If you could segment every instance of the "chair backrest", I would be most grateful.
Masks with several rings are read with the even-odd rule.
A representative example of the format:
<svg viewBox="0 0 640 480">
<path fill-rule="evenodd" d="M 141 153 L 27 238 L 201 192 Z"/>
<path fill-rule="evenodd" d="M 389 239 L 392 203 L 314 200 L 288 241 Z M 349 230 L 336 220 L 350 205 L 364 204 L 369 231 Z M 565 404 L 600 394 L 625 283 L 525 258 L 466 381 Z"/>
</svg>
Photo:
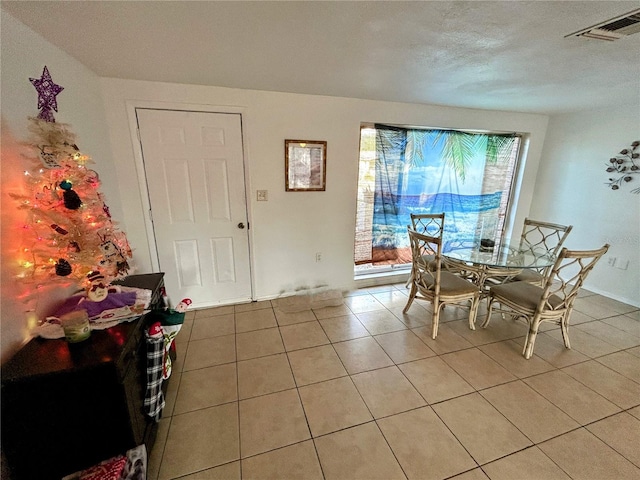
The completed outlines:
<svg viewBox="0 0 640 480">
<path fill-rule="evenodd" d="M 566 238 L 572 229 L 572 225 L 568 226 L 538 221 L 527 218 L 525 218 L 521 238 L 521 247 L 532 250 L 545 250 L 551 254 L 556 255 L 562 246 Z"/>
<path fill-rule="evenodd" d="M 550 310 L 557 311 L 571 308 L 576 297 L 586 278 L 600 258 L 608 251 L 609 243 L 599 249 L 593 250 L 569 250 L 563 247 L 550 273 L 546 279 L 541 300 L 538 306 L 538 310 Z"/>
<path fill-rule="evenodd" d="M 412 229 L 418 233 L 419 233 L 434 237 L 442 237 L 445 217 L 445 213 L 440 213 L 438 214 L 411 214 Z"/>
<path fill-rule="evenodd" d="M 520 248 L 524 250 L 546 252 L 551 255 L 556 256 L 573 227 L 572 225 L 567 226 L 534 220 L 525 217 L 521 238 Z M 550 274 L 551 267 L 548 267 L 535 269 L 546 278 Z"/>
<path fill-rule="evenodd" d="M 414 271 L 414 281 L 418 283 L 423 290 L 428 290 L 433 291 L 434 295 L 439 295 L 441 270 L 442 231 L 440 229 L 440 236 L 431 236 L 420 233 L 409 227 L 407 228 L 411 246 L 412 258 L 412 264 Z"/>
</svg>

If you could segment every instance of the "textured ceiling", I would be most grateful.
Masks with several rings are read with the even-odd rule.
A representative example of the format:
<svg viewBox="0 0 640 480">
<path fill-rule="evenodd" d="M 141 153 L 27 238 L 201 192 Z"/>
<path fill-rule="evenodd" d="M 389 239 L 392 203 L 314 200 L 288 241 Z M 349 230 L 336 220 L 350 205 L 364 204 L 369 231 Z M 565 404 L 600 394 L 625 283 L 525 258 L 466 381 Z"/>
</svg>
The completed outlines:
<svg viewBox="0 0 640 480">
<path fill-rule="evenodd" d="M 382 100 L 549 114 L 622 104 L 640 98 L 640 33 L 612 42 L 580 38 L 564 38 L 565 35 L 640 7 L 639 1 L 500 1 L 337 2 L 143 1 L 4 1 L 1 8 L 88 67 L 99 76 Z"/>
</svg>

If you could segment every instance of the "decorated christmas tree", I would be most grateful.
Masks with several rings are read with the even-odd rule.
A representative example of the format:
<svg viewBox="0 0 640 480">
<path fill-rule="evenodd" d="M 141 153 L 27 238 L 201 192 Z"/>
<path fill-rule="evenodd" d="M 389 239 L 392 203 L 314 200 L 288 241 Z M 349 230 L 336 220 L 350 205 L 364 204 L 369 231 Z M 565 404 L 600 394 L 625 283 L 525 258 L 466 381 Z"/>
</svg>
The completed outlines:
<svg viewBox="0 0 640 480">
<path fill-rule="evenodd" d="M 80 151 L 69 125 L 56 123 L 52 113 L 57 110 L 56 96 L 64 89 L 53 82 L 46 66 L 40 79 L 30 79 L 38 92 L 38 106 L 40 113 L 37 118 L 29 118 L 30 139 L 26 142 L 34 166 L 23 173 L 26 186 L 22 195 L 13 195 L 19 204 L 19 208 L 27 211 L 26 220 L 23 226 L 23 244 L 19 253 L 20 278 L 41 282 L 64 278 L 83 281 L 91 271 L 99 271 L 107 282 L 127 275 L 132 254 L 125 234 L 118 230 L 101 193 L 99 175 L 89 167 L 93 162 L 89 156 Z"/>
</svg>

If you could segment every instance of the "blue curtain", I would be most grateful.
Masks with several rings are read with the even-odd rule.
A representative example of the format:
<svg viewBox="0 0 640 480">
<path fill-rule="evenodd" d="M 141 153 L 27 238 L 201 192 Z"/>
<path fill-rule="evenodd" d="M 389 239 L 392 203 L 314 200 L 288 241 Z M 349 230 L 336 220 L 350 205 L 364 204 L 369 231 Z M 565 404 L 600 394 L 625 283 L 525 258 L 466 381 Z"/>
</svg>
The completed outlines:
<svg viewBox="0 0 640 480">
<path fill-rule="evenodd" d="M 472 245 L 483 235 L 497 240 L 501 233 L 513 169 L 508 163 L 514 163 L 517 148 L 516 135 L 491 135 L 439 130 L 406 129 L 376 124 L 376 151 L 372 254 L 372 263 L 407 263 L 411 261 L 406 227 L 411 224 L 410 213 L 445 213 L 444 246 L 445 251 Z"/>
</svg>

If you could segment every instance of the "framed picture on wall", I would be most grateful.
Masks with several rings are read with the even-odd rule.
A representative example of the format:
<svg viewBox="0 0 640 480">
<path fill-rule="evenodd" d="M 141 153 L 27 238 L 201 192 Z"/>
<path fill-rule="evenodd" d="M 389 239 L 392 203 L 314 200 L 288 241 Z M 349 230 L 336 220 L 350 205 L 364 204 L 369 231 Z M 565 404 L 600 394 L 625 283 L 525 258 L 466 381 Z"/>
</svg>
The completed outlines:
<svg viewBox="0 0 640 480">
<path fill-rule="evenodd" d="M 326 159 L 327 141 L 303 140 L 285 140 L 285 191 L 325 191 L 326 183 Z"/>
</svg>

